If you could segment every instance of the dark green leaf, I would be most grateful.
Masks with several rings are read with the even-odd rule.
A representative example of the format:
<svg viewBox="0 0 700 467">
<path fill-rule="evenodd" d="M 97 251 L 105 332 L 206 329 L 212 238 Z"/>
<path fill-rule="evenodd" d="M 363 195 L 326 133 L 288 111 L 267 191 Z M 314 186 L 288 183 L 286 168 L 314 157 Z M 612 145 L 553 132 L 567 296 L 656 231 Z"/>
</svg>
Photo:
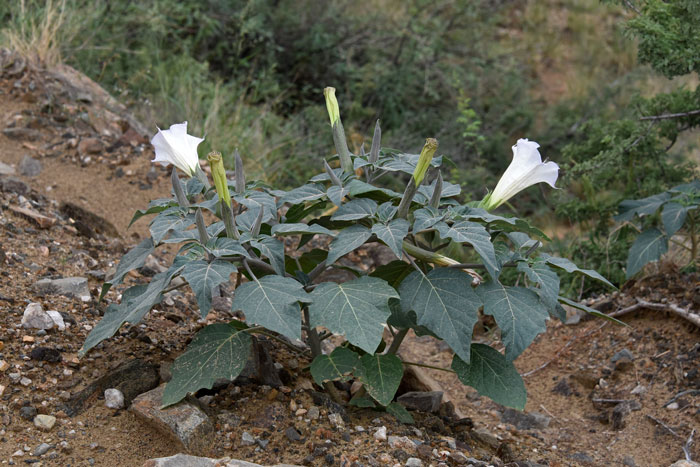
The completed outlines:
<svg viewBox="0 0 700 467">
<path fill-rule="evenodd" d="M 354 352 L 343 347 L 338 347 L 332 351 L 330 355 L 320 355 L 315 358 L 310 366 L 310 372 L 315 382 L 320 386 L 325 382 L 339 380 L 346 381 L 353 372 L 359 362 L 359 356 Z"/>
<path fill-rule="evenodd" d="M 451 367 L 456 372 L 459 379 L 463 384 L 473 387 L 482 395 L 491 398 L 495 403 L 521 410 L 525 407 L 527 395 L 523 380 L 512 363 L 496 350 L 487 345 L 481 344 L 472 344 L 471 361 L 467 364 L 455 354 Z"/>
<path fill-rule="evenodd" d="M 613 289 L 616 287 L 596 271 L 591 269 L 581 269 L 571 261 L 565 258 L 556 257 L 543 253 L 539 257 L 544 259 L 546 263 L 557 268 L 562 269 L 569 273 L 577 272 L 604 283 Z"/>
<path fill-rule="evenodd" d="M 393 399 L 403 376 L 403 365 L 400 359 L 396 355 L 390 354 L 385 355 L 381 354 L 372 355 L 367 354 L 360 357 L 360 363 L 356 372 L 370 395 L 383 406 L 387 406 Z"/>
<path fill-rule="evenodd" d="M 228 282 L 231 274 L 237 271 L 236 267 L 231 263 L 226 261 L 216 260 L 211 262 L 200 260 L 186 263 L 182 271 L 182 275 L 189 284 L 195 294 L 202 318 L 206 317 L 211 308 L 212 290 L 220 284 Z"/>
<path fill-rule="evenodd" d="M 560 302 L 572 307 L 579 309 L 588 313 L 594 316 L 612 321 L 619 325 L 628 326 L 627 324 L 613 317 L 606 315 L 606 314 L 582 304 L 566 298 L 564 297 L 559 297 L 558 299 Z"/>
<path fill-rule="evenodd" d="M 413 232 L 415 234 L 427 229 L 429 229 L 439 222 L 443 220 L 445 216 L 439 213 L 438 210 L 431 207 L 424 207 L 413 212 L 414 217 Z"/>
<path fill-rule="evenodd" d="M 236 240 L 229 238 L 220 238 L 216 237 L 211 239 L 207 244 L 207 247 L 211 254 L 216 257 L 231 256 L 238 256 L 249 257 L 248 253 L 242 245 Z"/>
<path fill-rule="evenodd" d="M 478 310 L 481 306 L 481 301 L 472 288 L 472 276 L 460 270 L 448 268 L 437 268 L 425 275 L 421 272 L 415 271 L 402 282 L 399 291 L 401 298 L 401 310 L 405 313 L 411 310 L 415 311 L 418 323 L 429 329 L 449 344 L 452 349 L 466 361 L 470 359 L 469 353 L 473 328 L 478 320 Z"/>
<path fill-rule="evenodd" d="M 636 200 L 626 200 L 621 202 L 618 209 L 619 214 L 613 218 L 618 222 L 631 221 L 635 215 L 635 214 L 640 216 L 653 214 L 667 201 L 670 199 L 671 196 L 668 191 L 642 199 Z"/>
<path fill-rule="evenodd" d="M 232 311 L 240 310 L 245 314 L 247 322 L 257 324 L 284 335 L 290 338 L 301 339 L 301 317 L 297 301 L 310 302 L 311 298 L 305 292 L 302 285 L 293 279 L 270 274 L 258 280 L 254 280 L 243 284 L 236 289 L 232 305 Z"/>
<path fill-rule="evenodd" d="M 150 231 L 155 245 L 159 244 L 171 230 L 183 230 L 194 224 L 195 220 L 194 214 L 185 212 L 187 210 L 177 209 L 175 210 L 166 210 L 154 218 L 150 225 Z"/>
<path fill-rule="evenodd" d="M 410 225 L 405 219 L 394 219 L 388 224 L 373 224 L 371 232 L 374 234 L 391 249 L 394 254 L 400 259 L 402 258 L 402 243 L 408 232 Z"/>
<path fill-rule="evenodd" d="M 370 353 L 374 353 L 381 340 L 385 324 L 389 314 L 387 307 L 389 298 L 399 298 L 398 293 L 382 279 L 364 276 L 357 279 L 340 284 L 329 282 L 322 283 L 315 288 L 311 294 L 313 302 L 309 307 L 309 315 L 312 326 L 323 326 L 335 333 L 344 335 L 349 342 Z"/>
<path fill-rule="evenodd" d="M 406 424 L 413 424 L 414 420 L 411 414 L 407 410 L 404 406 L 396 402 L 392 402 L 386 407 L 386 411 L 391 414 L 400 422 Z"/>
<path fill-rule="evenodd" d="M 511 362 L 525 350 L 538 334 L 546 330 L 547 310 L 533 291 L 522 287 L 516 287 L 504 286 L 497 282 L 490 281 L 477 287 L 477 292 L 484 302 L 484 313 L 493 316 L 501 331 L 501 339 L 506 347 L 506 356 Z"/>
<path fill-rule="evenodd" d="M 340 231 L 336 238 L 331 243 L 327 260 L 327 264 L 330 265 L 346 254 L 354 250 L 365 243 L 372 235 L 369 229 L 360 225 L 354 225 Z"/>
<path fill-rule="evenodd" d="M 178 206 L 177 202 L 170 198 L 165 199 L 161 199 L 155 200 L 149 203 L 149 207 L 145 210 L 137 210 L 133 216 L 128 226 L 128 229 L 135 222 L 142 217 L 146 215 L 155 214 L 159 213 L 167 209 Z"/>
<path fill-rule="evenodd" d="M 445 239 L 449 238 L 459 243 L 465 243 L 470 244 L 479 255 L 492 278 L 496 280 L 500 272 L 493 245 L 488 231 L 480 224 L 468 221 L 461 221 L 450 226 L 444 222 L 440 222 L 436 226 L 441 238 Z"/>
<path fill-rule="evenodd" d="M 670 202 L 664 205 L 661 216 L 664 228 L 668 237 L 672 237 L 684 224 L 688 211 L 692 209 L 691 207 L 682 205 L 675 202 Z"/>
<path fill-rule="evenodd" d="M 651 228 L 641 233 L 637 238 L 630 249 L 628 256 L 626 277 L 629 278 L 633 276 L 643 268 L 647 263 L 659 260 L 663 254 L 667 252 L 667 238 L 664 233 L 655 228 Z"/>
<path fill-rule="evenodd" d="M 123 256 L 117 266 L 116 272 L 109 282 L 104 283 L 99 299 L 101 300 L 111 287 L 113 285 L 120 284 L 125 275 L 132 270 L 139 268 L 144 264 L 147 258 L 154 250 L 153 240 L 150 238 L 146 238 L 135 247 Z"/>
<path fill-rule="evenodd" d="M 530 280 L 537 283 L 540 287 L 535 290 L 549 310 L 553 310 L 556 306 L 558 302 L 560 283 L 560 279 L 556 272 L 547 266 L 544 261 L 537 261 L 530 265 L 524 261 L 517 264 L 517 271 L 525 273 Z"/>
<path fill-rule="evenodd" d="M 216 380 L 221 379 L 232 381 L 242 372 L 250 355 L 252 339 L 248 333 L 229 324 L 217 323 L 205 327 L 197 333 L 185 352 L 176 359 L 172 367 L 172 378 L 168 383 L 164 391 L 162 401 L 163 407 L 177 403 L 189 393 L 193 393 L 202 388 L 211 389 Z"/>
<path fill-rule="evenodd" d="M 258 240 L 250 241 L 250 245 L 260 250 L 261 254 L 269 259 L 271 265 L 279 276 L 283 276 L 285 272 L 284 245 L 282 242 L 272 237 L 263 236 Z"/>
<path fill-rule="evenodd" d="M 364 198 L 360 198 L 358 199 L 354 199 L 340 206 L 338 210 L 331 216 L 331 220 L 336 221 L 352 221 L 361 219 L 372 216 L 376 213 L 378 207 L 376 202 L 370 199 Z"/>
<path fill-rule="evenodd" d="M 335 233 L 318 224 L 292 223 L 286 224 L 276 224 L 271 228 L 272 235 L 280 236 L 302 234 L 320 234 L 334 237 Z"/>
<path fill-rule="evenodd" d="M 377 277 L 383 279 L 389 283 L 393 287 L 397 289 L 404 278 L 414 271 L 413 267 L 408 262 L 397 260 L 394 261 L 378 267 L 369 275 L 372 277 Z"/>
<path fill-rule="evenodd" d="M 280 198 L 280 203 L 289 203 L 293 205 L 322 198 L 326 195 L 322 186 L 318 184 L 307 184 L 289 191 Z"/>
</svg>

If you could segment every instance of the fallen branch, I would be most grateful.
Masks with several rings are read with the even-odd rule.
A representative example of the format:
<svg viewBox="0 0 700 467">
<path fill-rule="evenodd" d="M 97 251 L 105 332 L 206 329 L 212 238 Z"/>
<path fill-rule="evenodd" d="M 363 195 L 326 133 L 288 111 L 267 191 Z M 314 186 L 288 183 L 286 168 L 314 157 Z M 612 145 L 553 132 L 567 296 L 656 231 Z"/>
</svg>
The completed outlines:
<svg viewBox="0 0 700 467">
<path fill-rule="evenodd" d="M 652 121 L 687 117 L 696 115 L 700 115 L 700 109 L 697 110 L 694 110 L 686 112 L 669 114 L 665 114 L 653 116 L 648 116 L 640 117 L 639 121 L 640 120 L 644 121 L 645 120 L 652 120 Z"/>
<path fill-rule="evenodd" d="M 680 307 L 674 304 L 652 303 L 637 298 L 637 303 L 628 307 L 616 311 L 608 314 L 606 316 L 617 317 L 641 309 L 649 309 L 669 312 L 677 315 L 689 321 L 699 327 L 700 327 L 700 314 L 694 313 Z"/>
<path fill-rule="evenodd" d="M 559 357 L 565 349 L 572 345 L 575 341 L 581 338 L 587 337 L 597 331 L 601 329 L 609 323 L 605 322 L 600 326 L 587 332 L 587 333 L 575 337 L 570 340 L 563 346 L 555 352 L 555 357 L 554 357 L 538 367 L 530 371 L 523 374 L 522 377 L 526 377 L 531 375 L 545 368 Z"/>
<path fill-rule="evenodd" d="M 662 421 L 648 414 L 645 416 L 657 424 L 661 426 L 674 436 L 678 438 L 681 438 L 681 436 L 671 428 Z"/>
<path fill-rule="evenodd" d="M 690 390 L 685 390 L 677 394 L 662 406 L 662 407 L 666 407 L 671 404 L 677 400 L 681 397 L 686 395 L 690 395 L 692 396 L 700 394 L 700 389 L 688 389 Z"/>
</svg>

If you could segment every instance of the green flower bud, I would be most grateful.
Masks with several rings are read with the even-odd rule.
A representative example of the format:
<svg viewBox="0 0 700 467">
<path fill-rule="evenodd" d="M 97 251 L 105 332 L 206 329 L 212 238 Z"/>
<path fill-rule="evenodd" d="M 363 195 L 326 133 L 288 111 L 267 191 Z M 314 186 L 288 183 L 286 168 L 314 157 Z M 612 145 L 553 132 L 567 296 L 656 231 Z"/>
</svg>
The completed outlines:
<svg viewBox="0 0 700 467">
<path fill-rule="evenodd" d="M 413 174 L 413 177 L 417 186 L 419 186 L 423 179 L 438 147 L 438 143 L 436 139 L 432 138 L 428 138 L 421 152 L 419 160 Z"/>
<path fill-rule="evenodd" d="M 231 197 L 229 192 L 225 170 L 221 154 L 218 152 L 210 152 L 207 157 L 209 162 L 215 187 L 220 200 L 226 204 L 229 208 L 231 205 Z"/>
<path fill-rule="evenodd" d="M 336 98 L 335 93 L 336 89 L 332 87 L 326 87 L 324 90 L 324 95 L 329 116 L 331 126 L 336 125 L 340 120 L 339 106 Z"/>
</svg>

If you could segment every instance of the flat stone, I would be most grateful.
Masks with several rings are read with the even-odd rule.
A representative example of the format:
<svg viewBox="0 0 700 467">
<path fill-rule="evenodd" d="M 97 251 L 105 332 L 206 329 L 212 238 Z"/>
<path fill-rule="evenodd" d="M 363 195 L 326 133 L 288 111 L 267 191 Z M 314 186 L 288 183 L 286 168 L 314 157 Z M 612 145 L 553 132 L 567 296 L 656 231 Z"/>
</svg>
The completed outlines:
<svg viewBox="0 0 700 467">
<path fill-rule="evenodd" d="M 470 432 L 470 436 L 476 441 L 488 446 L 494 450 L 498 449 L 500 442 L 496 436 L 485 428 L 480 428 Z"/>
<path fill-rule="evenodd" d="M 245 431 L 242 433 L 241 440 L 241 444 L 244 446 L 250 446 L 256 444 L 256 439 L 249 432 Z"/>
<path fill-rule="evenodd" d="M 16 178 L 12 177 L 0 177 L 0 191 L 8 192 L 20 195 L 26 195 L 31 191 L 28 185 L 22 181 Z"/>
<path fill-rule="evenodd" d="M 37 176 L 41 173 L 42 169 L 41 163 L 37 160 L 29 156 L 25 155 L 22 159 L 19 164 L 19 170 L 22 175 L 29 177 L 33 177 Z"/>
<path fill-rule="evenodd" d="M 551 418 L 542 414 L 536 413 L 537 412 L 528 413 L 517 411 L 513 409 L 505 409 L 501 416 L 501 421 L 515 426 L 519 430 L 540 430 L 548 427 L 551 420 Z"/>
<path fill-rule="evenodd" d="M 386 426 L 382 426 L 375 432 L 373 436 L 375 440 L 380 441 L 386 441 L 387 439 L 387 430 Z"/>
<path fill-rule="evenodd" d="M 285 431 L 285 435 L 289 441 L 296 442 L 300 441 L 301 440 L 301 436 L 299 432 L 293 427 L 288 427 Z"/>
<path fill-rule="evenodd" d="M 38 414 L 34 419 L 34 425 L 39 429 L 46 431 L 48 431 L 52 429 L 56 422 L 56 417 L 49 415 Z"/>
<path fill-rule="evenodd" d="M 59 312 L 55 310 L 47 310 L 46 312 L 51 318 L 58 329 L 60 331 L 64 331 L 66 327 L 65 324 L 64 320 L 60 312 Z"/>
<path fill-rule="evenodd" d="M 700 463 L 694 461 L 684 460 L 679 460 L 669 466 L 670 467 L 700 467 Z"/>
<path fill-rule="evenodd" d="M 130 407 L 131 411 L 163 432 L 177 439 L 188 452 L 196 454 L 202 454 L 211 451 L 211 441 L 215 432 L 214 425 L 206 414 L 198 407 L 186 401 L 181 402 L 175 405 L 161 409 L 163 393 L 165 386 L 164 384 L 152 390 L 140 395 L 134 399 Z"/>
<path fill-rule="evenodd" d="M 91 137 L 82 139 L 78 145 L 78 151 L 81 156 L 84 156 L 90 154 L 98 154 L 104 150 L 104 145 L 100 139 Z"/>
<path fill-rule="evenodd" d="M 308 409 L 307 416 L 310 420 L 315 420 L 319 419 L 320 415 L 320 411 L 318 407 L 316 406 L 312 406 Z"/>
<path fill-rule="evenodd" d="M 0 162 L 0 175 L 13 175 L 16 173 L 15 168 L 11 166 L 2 162 Z"/>
<path fill-rule="evenodd" d="M 70 278 L 54 279 L 42 279 L 36 282 L 34 286 L 37 293 L 44 295 L 61 295 L 78 298 L 84 301 L 90 301 L 90 295 L 87 278 L 81 277 L 68 277 Z"/>
<path fill-rule="evenodd" d="M 50 315 L 47 314 L 39 303 L 30 303 L 25 309 L 21 323 L 23 328 L 28 329 L 40 329 L 47 330 L 53 328 L 54 322 Z"/>
<path fill-rule="evenodd" d="M 397 402 L 401 404 L 408 409 L 420 411 L 426 413 L 434 413 L 438 412 L 443 396 L 443 391 L 433 391 L 425 392 L 411 391 L 403 394 L 397 398 Z"/>
<path fill-rule="evenodd" d="M 124 408 L 125 404 L 124 397 L 123 393 L 118 389 L 110 388 L 105 390 L 104 394 L 105 402 L 106 407 L 113 409 L 120 409 Z"/>
<path fill-rule="evenodd" d="M 422 467 L 422 462 L 420 459 L 413 457 L 406 459 L 405 467 Z"/>
<path fill-rule="evenodd" d="M 393 449 L 401 449 L 407 451 L 414 451 L 416 446 L 408 437 L 404 436 L 401 437 L 397 436 L 388 436 L 388 442 L 389 446 Z"/>
<path fill-rule="evenodd" d="M 60 352 L 56 349 L 45 347 L 37 347 L 31 350 L 30 356 L 32 360 L 40 361 L 44 361 L 52 363 L 57 363 L 62 361 L 62 357 Z"/>
<path fill-rule="evenodd" d="M 627 349 L 623 349 L 615 353 L 611 359 L 611 363 L 615 363 L 620 360 L 623 359 L 627 359 L 633 362 L 634 358 L 634 357 L 632 353 Z"/>
<path fill-rule="evenodd" d="M 20 417 L 26 420 L 32 421 L 37 414 L 37 410 L 34 407 L 30 406 L 24 406 L 20 408 L 19 413 Z"/>
</svg>

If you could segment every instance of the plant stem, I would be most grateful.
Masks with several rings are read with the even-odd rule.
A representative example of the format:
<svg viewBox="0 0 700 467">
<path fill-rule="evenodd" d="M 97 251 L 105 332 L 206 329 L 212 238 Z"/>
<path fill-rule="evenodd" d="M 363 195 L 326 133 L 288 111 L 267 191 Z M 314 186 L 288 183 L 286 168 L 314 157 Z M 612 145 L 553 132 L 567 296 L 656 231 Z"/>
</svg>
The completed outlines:
<svg viewBox="0 0 700 467">
<path fill-rule="evenodd" d="M 315 327 L 311 327 L 308 307 L 304 307 L 303 314 L 304 322 L 307 327 L 308 343 L 311 349 L 312 354 L 314 358 L 322 354 L 320 339 Z M 323 384 L 324 388 L 335 402 L 341 404 L 345 403 L 338 390 L 332 382 L 327 382 Z"/>
<path fill-rule="evenodd" d="M 454 370 L 450 369 L 443 368 L 431 365 L 414 362 L 401 361 L 404 365 L 408 365 L 420 367 L 437 370 L 446 372 L 455 373 L 456 373 Z"/>
<path fill-rule="evenodd" d="M 389 348 L 386 352 L 387 355 L 392 354 L 396 354 L 402 342 L 406 336 L 409 330 L 407 327 L 406 329 L 402 329 L 397 333 L 392 342 Z"/>
</svg>

